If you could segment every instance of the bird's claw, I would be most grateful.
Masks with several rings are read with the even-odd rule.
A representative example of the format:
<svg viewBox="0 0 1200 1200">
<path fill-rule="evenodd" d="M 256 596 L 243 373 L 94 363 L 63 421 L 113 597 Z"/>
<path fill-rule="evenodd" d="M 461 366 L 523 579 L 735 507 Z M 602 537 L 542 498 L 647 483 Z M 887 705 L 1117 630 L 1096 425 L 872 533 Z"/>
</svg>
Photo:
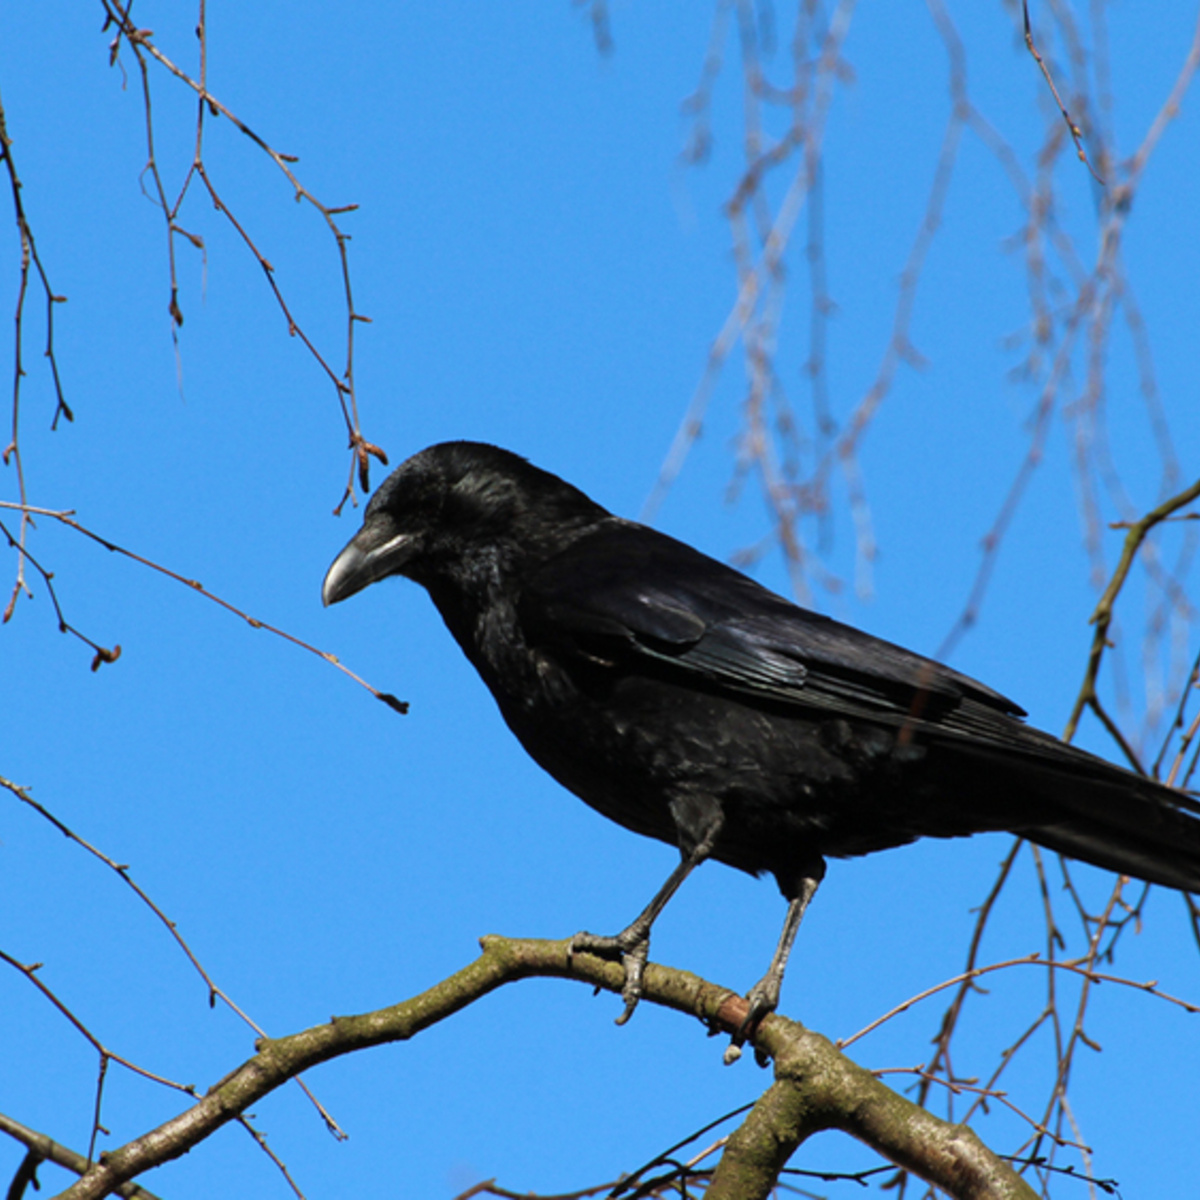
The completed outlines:
<svg viewBox="0 0 1200 1200">
<path fill-rule="evenodd" d="M 588 933 L 579 933 L 571 940 L 570 953 L 583 952 L 611 959 L 622 959 L 626 977 L 622 989 L 624 1009 L 616 1019 L 616 1025 L 624 1025 L 632 1016 L 643 994 L 643 980 L 645 967 L 648 960 L 649 940 L 647 936 L 630 935 L 628 930 L 614 936 L 601 936 Z"/>
<path fill-rule="evenodd" d="M 734 1033 L 723 1057 L 726 1066 L 741 1058 L 741 1048 L 757 1030 L 761 1021 L 776 1010 L 780 990 L 778 984 L 769 975 L 751 989 L 746 995 L 747 1013 Z M 768 1059 L 764 1053 L 755 1046 L 755 1058 L 759 1066 L 766 1066 Z"/>
</svg>

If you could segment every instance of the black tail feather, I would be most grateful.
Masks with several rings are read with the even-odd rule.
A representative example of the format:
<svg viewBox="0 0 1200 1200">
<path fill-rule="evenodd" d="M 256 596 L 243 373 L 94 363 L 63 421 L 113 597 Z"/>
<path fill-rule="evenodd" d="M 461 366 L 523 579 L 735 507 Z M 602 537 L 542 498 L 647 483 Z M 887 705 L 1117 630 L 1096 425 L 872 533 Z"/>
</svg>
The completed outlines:
<svg viewBox="0 0 1200 1200">
<path fill-rule="evenodd" d="M 1013 831 L 1046 848 L 1116 872 L 1191 893 L 1200 893 L 1200 802 L 1191 794 L 1166 786 L 1026 727 L 1019 746 L 1007 746 L 995 763 L 996 773 L 1022 795 L 1015 805 L 1029 814 L 1028 800 L 1034 798 L 1036 817 L 1012 824 Z"/>
</svg>

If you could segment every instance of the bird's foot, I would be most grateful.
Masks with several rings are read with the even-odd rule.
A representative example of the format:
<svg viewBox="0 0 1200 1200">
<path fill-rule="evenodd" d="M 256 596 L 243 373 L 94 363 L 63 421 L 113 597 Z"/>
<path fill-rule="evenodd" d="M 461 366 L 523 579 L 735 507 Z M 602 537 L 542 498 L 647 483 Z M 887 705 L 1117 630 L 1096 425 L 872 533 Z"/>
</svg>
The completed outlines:
<svg viewBox="0 0 1200 1200">
<path fill-rule="evenodd" d="M 625 972 L 622 994 L 625 1007 L 615 1023 L 622 1026 L 629 1020 L 642 996 L 644 971 L 648 958 L 649 936 L 633 926 L 614 936 L 602 936 L 581 932 L 572 939 L 570 950 L 572 954 L 578 952 L 590 953 L 605 958 L 622 960 Z"/>
<path fill-rule="evenodd" d="M 748 1008 L 746 1017 L 741 1022 L 723 1056 L 727 1066 L 741 1058 L 741 1048 L 754 1033 L 762 1019 L 774 1012 L 778 1004 L 781 986 L 781 981 L 770 971 L 746 994 Z M 765 1067 L 768 1060 L 766 1055 L 756 1048 L 755 1055 L 758 1065 Z"/>
</svg>

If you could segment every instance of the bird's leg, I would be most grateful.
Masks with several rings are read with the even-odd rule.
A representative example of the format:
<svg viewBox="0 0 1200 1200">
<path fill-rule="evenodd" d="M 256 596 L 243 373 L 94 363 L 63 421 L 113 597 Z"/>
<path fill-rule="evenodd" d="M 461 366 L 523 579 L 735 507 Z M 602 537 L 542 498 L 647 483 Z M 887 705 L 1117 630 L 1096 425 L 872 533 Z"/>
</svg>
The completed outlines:
<svg viewBox="0 0 1200 1200">
<path fill-rule="evenodd" d="M 682 860 L 642 912 L 624 930 L 613 936 L 602 936 L 581 932 L 572 939 L 570 952 L 588 952 L 604 957 L 624 959 L 625 979 L 622 992 L 625 1008 L 615 1022 L 619 1025 L 626 1023 L 632 1015 L 642 995 L 642 981 L 648 956 L 650 932 L 654 921 L 690 873 L 709 856 L 720 829 L 719 820 L 698 844 L 683 853 Z"/>
<path fill-rule="evenodd" d="M 589 952 L 603 957 L 623 959 L 625 974 L 622 997 L 626 1006 L 615 1022 L 623 1025 L 631 1017 L 642 995 L 642 981 L 648 956 L 650 931 L 654 921 L 690 872 L 708 855 L 689 855 L 683 859 L 643 911 L 624 930 L 613 936 L 602 936 L 581 932 L 572 939 L 571 952 Z"/>
<path fill-rule="evenodd" d="M 740 1047 L 761 1020 L 776 1009 L 789 956 L 806 910 L 816 892 L 824 872 L 823 863 L 820 870 L 800 876 L 790 899 L 785 920 L 776 949 L 766 974 L 747 994 L 748 1012 L 733 1037 L 725 1056 L 728 1063 L 740 1056 Z"/>
</svg>

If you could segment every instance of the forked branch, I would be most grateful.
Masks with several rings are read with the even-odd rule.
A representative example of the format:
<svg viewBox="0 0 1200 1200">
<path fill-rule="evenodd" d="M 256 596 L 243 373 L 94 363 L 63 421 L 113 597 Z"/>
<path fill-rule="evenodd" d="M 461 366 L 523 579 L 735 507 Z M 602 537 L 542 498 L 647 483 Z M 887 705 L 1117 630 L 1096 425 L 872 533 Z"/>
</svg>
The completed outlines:
<svg viewBox="0 0 1200 1200">
<path fill-rule="evenodd" d="M 735 1196 L 742 1200 L 768 1195 L 790 1153 L 813 1132 L 840 1128 L 960 1200 L 1032 1199 L 1034 1192 L 968 1128 L 944 1122 L 896 1093 L 840 1053 L 827 1039 L 781 1016 L 767 1017 L 753 1039 L 758 1051 L 776 1062 L 776 1079 L 732 1138 L 707 1194 L 714 1199 Z M 411 1038 L 505 984 L 532 977 L 569 978 L 619 994 L 624 982 L 623 966 L 587 954 L 570 954 L 570 940 L 548 941 L 484 937 L 480 957 L 454 975 L 408 1001 L 362 1015 L 339 1018 L 285 1038 L 259 1040 L 255 1054 L 223 1078 L 183 1113 L 100 1158 L 63 1196 L 63 1200 L 98 1200 L 155 1166 L 181 1156 L 297 1073 L 350 1052 Z M 744 998 L 687 972 L 650 964 L 645 975 L 645 1000 L 697 1017 L 708 1029 L 733 1034 L 747 1015 Z"/>
</svg>

